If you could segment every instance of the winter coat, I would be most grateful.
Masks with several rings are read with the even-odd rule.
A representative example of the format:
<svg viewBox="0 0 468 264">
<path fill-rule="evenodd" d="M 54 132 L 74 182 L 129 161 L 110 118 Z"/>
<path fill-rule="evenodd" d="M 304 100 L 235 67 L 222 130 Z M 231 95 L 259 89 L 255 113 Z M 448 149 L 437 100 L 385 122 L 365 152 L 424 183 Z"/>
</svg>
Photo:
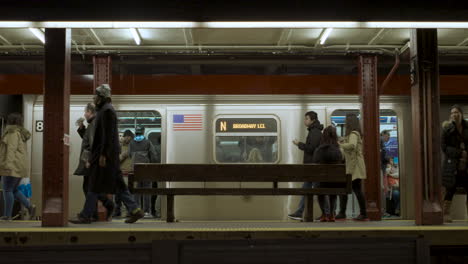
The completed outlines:
<svg viewBox="0 0 468 264">
<path fill-rule="evenodd" d="M 121 176 L 119 155 L 120 151 L 119 137 L 117 123 L 117 115 L 111 103 L 106 103 L 98 109 L 94 123 L 95 127 L 94 138 L 92 143 L 89 176 L 89 190 L 96 193 L 102 193 L 111 194 L 115 193 L 118 183 L 119 177 Z M 100 167 L 99 162 L 100 156 L 106 157 L 106 164 L 104 167 Z"/>
<path fill-rule="evenodd" d="M 362 140 L 360 134 L 356 131 L 352 131 L 349 135 L 345 137 L 344 143 L 341 144 L 340 147 L 343 151 L 345 157 L 346 165 L 346 174 L 352 174 L 352 180 L 359 179 L 366 179 L 366 168 L 362 150 L 362 144 L 363 146 Z"/>
<path fill-rule="evenodd" d="M 308 129 L 309 132 L 305 143 L 301 142 L 299 142 L 298 147 L 299 149 L 304 151 L 304 155 L 303 162 L 304 164 L 313 163 L 313 157 L 315 149 L 320 145 L 321 136 L 322 134 L 323 126 L 317 119 Z"/>
<path fill-rule="evenodd" d="M 381 170 L 384 171 L 386 170 L 388 164 L 390 159 L 387 154 L 387 151 L 385 147 L 385 143 L 381 138 L 380 142 L 380 146 L 381 164 Z"/>
<path fill-rule="evenodd" d="M 87 170 L 86 166 L 86 162 L 89 162 L 91 157 L 91 147 L 93 142 L 95 126 L 94 122 L 95 118 L 88 120 L 88 124 L 89 123 L 87 128 L 83 126 L 78 129 L 78 133 L 82 139 L 81 149 L 79 163 L 77 168 L 74 173 L 74 175 L 76 175 L 80 176 L 85 175 L 85 174 Z"/>
<path fill-rule="evenodd" d="M 122 143 L 121 148 L 121 153 L 119 157 L 120 159 L 120 167 L 122 171 L 132 171 L 132 160 L 130 156 L 129 155 L 129 144 Z"/>
<path fill-rule="evenodd" d="M 313 163 L 322 164 L 337 164 L 342 163 L 343 159 L 341 151 L 338 145 L 325 144 L 321 144 L 315 151 L 313 157 Z"/>
<path fill-rule="evenodd" d="M 137 141 L 134 140 L 130 142 L 128 150 L 129 155 L 131 158 L 132 162 L 132 166 L 137 163 L 157 163 L 158 158 L 155 149 L 153 145 L 150 140 L 144 139 L 140 141 Z"/>
<path fill-rule="evenodd" d="M 24 128 L 20 126 L 12 125 L 8 125 L 1 139 L 0 146 L 0 176 L 8 176 L 19 177 L 23 178 L 28 176 L 27 166 L 26 162 L 27 158 L 27 149 L 26 142 L 30 139 L 31 135 L 29 131 Z"/>
<path fill-rule="evenodd" d="M 456 175 L 459 173 L 458 168 L 458 164 L 462 154 L 461 143 L 465 143 L 465 150 L 468 150 L 468 122 L 462 119 L 462 134 L 459 133 L 454 122 L 447 124 L 443 127 L 441 143 L 442 150 L 445 155 L 443 164 L 442 173 L 442 180 L 443 186 L 449 188 L 453 187 L 456 183 Z"/>
</svg>

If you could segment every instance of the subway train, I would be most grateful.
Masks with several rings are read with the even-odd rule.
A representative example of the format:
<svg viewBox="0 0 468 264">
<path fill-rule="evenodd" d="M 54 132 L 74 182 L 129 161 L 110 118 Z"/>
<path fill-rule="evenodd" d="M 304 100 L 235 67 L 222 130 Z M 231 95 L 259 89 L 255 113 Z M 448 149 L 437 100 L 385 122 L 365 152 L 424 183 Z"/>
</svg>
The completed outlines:
<svg viewBox="0 0 468 264">
<path fill-rule="evenodd" d="M 294 139 L 305 140 L 307 131 L 303 123 L 304 114 L 311 110 L 316 111 L 322 124 L 336 126 L 340 137 L 343 133 L 344 115 L 349 112 L 359 113 L 360 105 L 358 96 L 340 95 L 147 95 L 134 96 L 116 96 L 112 98 L 114 106 L 118 112 L 120 135 L 128 129 L 133 131 L 139 125 L 144 126 L 146 135 L 160 150 L 162 163 L 235 163 L 298 164 L 302 163 L 303 152 L 291 143 Z M 287 220 L 287 213 L 292 213 L 297 207 L 300 196 L 175 196 L 175 215 L 178 220 Z M 412 138 L 411 101 L 409 96 L 381 96 L 380 130 L 390 130 L 391 137 L 386 147 L 398 166 L 400 178 L 401 202 L 401 219 L 414 219 L 414 203 L 413 195 L 414 183 L 412 175 Z M 43 123 L 43 97 L 35 95 L 23 95 L 23 109 L 26 127 L 32 131 L 32 139 L 29 143 L 30 163 L 30 173 L 33 192 L 33 202 L 41 209 L 43 142 L 43 128 L 48 125 Z M 72 217 L 83 207 L 84 199 L 81 188 L 82 177 L 72 175 L 77 166 L 81 143 L 81 139 L 76 131 L 75 121 L 83 115 L 85 105 L 92 100 L 92 96 L 72 95 L 70 101 L 70 117 L 69 212 Z M 264 183 L 175 183 L 165 182 L 158 185 L 169 187 L 253 187 L 265 186 Z M 454 199 L 453 214 L 454 219 L 464 219 L 466 214 L 463 196 L 458 194 Z M 348 217 L 358 215 L 357 201 L 351 198 L 348 202 Z M 449 117 L 449 104 L 441 104 L 441 122 Z M 282 183 L 291 187 L 298 187 L 302 183 Z M 162 218 L 164 218 L 164 196 L 161 201 Z M 252 155 L 252 149 L 257 149 L 258 155 Z M 225 126 L 234 122 L 237 126 Z M 466 105 L 463 112 L 468 113 Z"/>
</svg>

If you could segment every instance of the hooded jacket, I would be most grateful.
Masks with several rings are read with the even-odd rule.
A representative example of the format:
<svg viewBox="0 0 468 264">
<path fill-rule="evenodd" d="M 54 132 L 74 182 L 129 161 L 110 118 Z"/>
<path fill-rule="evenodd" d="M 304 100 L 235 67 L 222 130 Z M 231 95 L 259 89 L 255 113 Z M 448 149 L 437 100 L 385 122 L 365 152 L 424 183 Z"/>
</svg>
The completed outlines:
<svg viewBox="0 0 468 264">
<path fill-rule="evenodd" d="M 153 145 L 150 141 L 145 138 L 141 140 L 139 140 L 137 135 L 130 143 L 128 149 L 129 157 L 131 157 L 132 162 L 132 166 L 137 163 L 157 163 L 158 157 L 157 159 L 157 154 Z"/>
<path fill-rule="evenodd" d="M 31 135 L 29 131 L 24 128 L 20 126 L 14 125 L 8 125 L 5 130 L 0 143 L 0 176 L 8 176 L 19 177 L 23 178 L 28 176 L 26 163 L 27 157 L 27 151 L 26 142 L 30 139 Z"/>
<path fill-rule="evenodd" d="M 320 144 L 321 136 L 323 128 L 324 128 L 322 124 L 317 120 L 316 120 L 312 125 L 308 127 L 308 135 L 305 143 L 299 141 L 298 148 L 304 152 L 303 164 L 313 163 L 313 156 L 316 149 Z"/>
</svg>

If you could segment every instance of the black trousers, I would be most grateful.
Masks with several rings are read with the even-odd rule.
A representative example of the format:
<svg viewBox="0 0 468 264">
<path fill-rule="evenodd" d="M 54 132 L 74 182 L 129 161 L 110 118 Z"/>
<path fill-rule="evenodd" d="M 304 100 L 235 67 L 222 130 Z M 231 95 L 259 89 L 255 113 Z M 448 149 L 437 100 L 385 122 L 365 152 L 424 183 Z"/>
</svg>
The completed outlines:
<svg viewBox="0 0 468 264">
<path fill-rule="evenodd" d="M 112 203 L 114 202 L 106 196 L 108 195 L 103 194 L 99 194 L 98 196 L 98 200 L 102 202 L 102 203 L 105 207 L 110 206 L 111 202 Z M 85 174 L 83 177 L 83 184 L 82 186 L 83 192 L 86 198 L 88 192 L 89 186 L 89 176 Z M 97 210 L 94 215 L 94 216 L 97 220 Z"/>
<path fill-rule="evenodd" d="M 466 171 L 459 171 L 457 175 L 456 176 L 456 182 L 454 186 L 450 188 L 446 188 L 446 192 L 444 200 L 451 201 L 452 201 L 458 187 L 463 187 L 468 194 L 468 174 Z M 467 202 L 468 200 L 468 195 L 467 196 Z"/>
<path fill-rule="evenodd" d="M 361 179 L 357 179 L 352 181 L 352 187 L 353 191 L 357 198 L 360 209 L 360 214 L 365 216 L 367 215 L 366 208 L 366 201 L 364 195 L 362 191 L 362 181 Z M 347 205 L 348 197 L 347 195 L 340 195 L 340 212 L 341 214 L 345 214 Z"/>
</svg>

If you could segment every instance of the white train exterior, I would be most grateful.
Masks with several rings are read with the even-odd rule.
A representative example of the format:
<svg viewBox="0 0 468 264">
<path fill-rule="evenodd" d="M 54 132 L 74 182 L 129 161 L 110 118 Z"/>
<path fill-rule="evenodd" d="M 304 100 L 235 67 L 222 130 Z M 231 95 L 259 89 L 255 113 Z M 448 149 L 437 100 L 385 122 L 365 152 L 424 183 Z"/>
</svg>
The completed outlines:
<svg viewBox="0 0 468 264">
<path fill-rule="evenodd" d="M 113 104 L 117 111 L 156 111 L 161 116 L 161 163 L 216 163 L 216 131 L 215 126 L 217 118 L 272 118 L 277 120 L 276 143 L 277 158 L 273 163 L 294 164 L 302 163 L 303 153 L 291 143 L 293 139 L 305 140 L 307 131 L 303 124 L 304 113 L 311 110 L 317 112 L 319 120 L 325 125 L 332 125 L 331 116 L 337 110 L 359 110 L 360 106 L 358 96 L 325 95 L 177 95 L 171 96 L 147 95 L 131 96 L 113 96 Z M 300 197 L 292 196 L 263 197 L 259 196 L 249 197 L 193 196 L 181 197 L 175 199 L 175 217 L 181 220 L 286 220 L 288 214 L 295 210 Z M 403 219 L 414 219 L 412 163 L 412 149 L 411 106 L 409 97 L 381 96 L 381 110 L 392 110 L 397 117 L 397 128 L 396 133 L 398 140 L 401 195 L 401 215 Z M 41 207 L 42 185 L 43 134 L 41 130 L 43 115 L 43 103 L 42 96 L 25 95 L 23 107 L 26 127 L 32 131 L 33 137 L 29 144 L 30 156 L 30 173 L 33 190 L 33 201 Z M 75 120 L 82 116 L 85 104 L 92 100 L 92 96 L 71 96 L 70 105 L 70 117 L 69 212 L 72 217 L 82 208 L 84 199 L 81 187 L 82 177 L 72 175 L 77 165 L 82 140 L 76 132 Z M 196 130 L 176 130 L 174 115 L 195 115 L 201 116 L 202 129 Z M 261 183 L 236 183 L 163 183 L 166 187 L 174 186 L 234 187 L 252 187 Z M 457 195 L 454 202 L 454 217 L 460 219 L 465 218 L 464 201 L 464 197 Z M 448 118 L 448 105 L 442 105 L 441 120 Z M 348 214 L 356 213 L 357 206 L 348 206 Z M 290 186 L 299 186 L 301 183 L 284 183 Z M 164 218 L 164 205 L 161 211 Z"/>
</svg>

